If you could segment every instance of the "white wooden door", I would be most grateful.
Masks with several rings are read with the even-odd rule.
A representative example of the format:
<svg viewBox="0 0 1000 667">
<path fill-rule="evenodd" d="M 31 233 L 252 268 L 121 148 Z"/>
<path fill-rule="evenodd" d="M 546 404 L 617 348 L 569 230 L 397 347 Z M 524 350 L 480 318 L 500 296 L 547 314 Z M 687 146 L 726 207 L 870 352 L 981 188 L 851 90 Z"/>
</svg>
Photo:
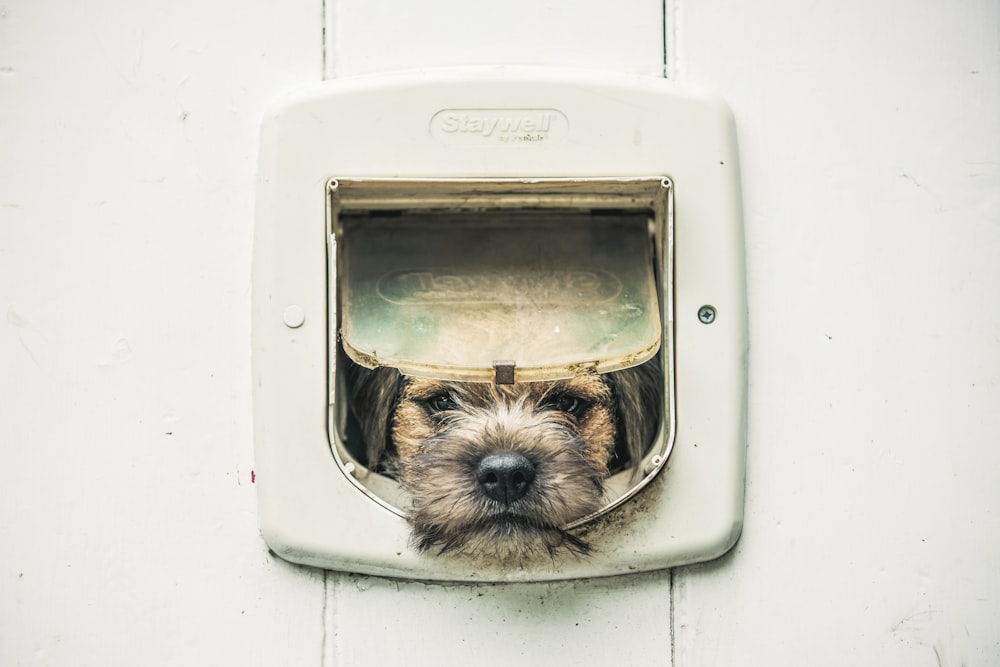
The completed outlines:
<svg viewBox="0 0 1000 667">
<path fill-rule="evenodd" d="M 344 0 L 89 0 L 6 0 L 0 4 L 0 483 L 0 665 L 606 665 L 992 665 L 1000 660 L 1000 297 L 1000 8 L 995 0 L 941 3 L 657 1 L 423 2 Z M 252 456 L 249 292 L 257 128 L 264 108 L 281 92 L 324 78 L 455 65 L 555 65 L 663 76 L 716 87 L 733 107 L 740 133 L 751 327 L 747 516 L 743 537 L 732 553 L 716 563 L 632 577 L 532 585 L 440 586 L 320 572 L 271 558 L 257 534 Z"/>
</svg>

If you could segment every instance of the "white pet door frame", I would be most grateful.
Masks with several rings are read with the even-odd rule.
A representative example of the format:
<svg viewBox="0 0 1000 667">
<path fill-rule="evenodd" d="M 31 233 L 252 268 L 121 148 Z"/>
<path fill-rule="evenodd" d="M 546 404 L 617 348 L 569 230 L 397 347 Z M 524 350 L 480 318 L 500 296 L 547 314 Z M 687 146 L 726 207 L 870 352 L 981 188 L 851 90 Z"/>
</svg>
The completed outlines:
<svg viewBox="0 0 1000 667">
<path fill-rule="evenodd" d="M 658 79 L 567 71 L 520 69 L 470 69 L 333 80 L 285 98 L 265 119 L 261 137 L 253 284 L 253 352 L 255 471 L 262 535 L 272 550 L 285 559 L 329 569 L 426 580 L 479 581 L 528 581 L 603 576 L 663 568 L 716 558 L 734 545 L 742 527 L 746 420 L 746 316 L 744 254 L 735 132 L 728 107 L 712 94 Z M 610 181 L 667 176 L 674 196 L 674 307 L 663 309 L 663 326 L 673 332 L 674 442 L 664 469 L 631 499 L 576 529 L 595 547 L 592 557 L 549 560 L 528 567 L 416 552 L 408 543 L 408 525 L 398 514 L 361 491 L 346 477 L 331 448 L 328 431 L 331 390 L 327 213 L 330 179 L 349 177 L 368 181 L 472 179 L 481 181 L 551 179 Z"/>
</svg>

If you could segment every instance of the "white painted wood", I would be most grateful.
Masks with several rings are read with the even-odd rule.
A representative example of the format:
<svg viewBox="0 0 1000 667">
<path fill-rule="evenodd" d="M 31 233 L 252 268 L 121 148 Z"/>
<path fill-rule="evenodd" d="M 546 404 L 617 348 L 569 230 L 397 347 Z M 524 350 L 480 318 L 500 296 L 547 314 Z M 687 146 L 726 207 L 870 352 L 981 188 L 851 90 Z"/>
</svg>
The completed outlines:
<svg viewBox="0 0 1000 667">
<path fill-rule="evenodd" d="M 1000 463 L 1000 224 L 1000 70 L 997 2 L 936 3 L 848 2 L 819 4 L 779 0 L 751 4 L 719 1 L 682 4 L 677 78 L 716 85 L 733 106 L 740 133 L 747 235 L 751 341 L 747 517 L 743 537 L 733 554 L 716 564 L 676 571 L 676 665 L 993 665 L 1000 661 L 1000 493 L 996 484 Z"/>
<path fill-rule="evenodd" d="M 252 471 L 249 346 L 249 291 L 256 142 L 262 108 L 282 89 L 321 77 L 321 37 L 318 8 L 310 2 L 133 2 L 109 0 L 67 3 L 9 0 L 0 7 L 0 468 L 0 665 L 239 665 L 320 664 L 323 575 L 270 558 L 258 534 Z"/>
<path fill-rule="evenodd" d="M 584 583 L 449 588 L 315 573 L 268 558 L 257 535 L 250 440 L 249 287 L 254 160 L 259 112 L 280 90 L 328 76 L 476 61 L 562 65 L 564 49 L 579 66 L 655 73 L 662 44 L 645 8 L 591 9 L 584 26 L 536 8 L 544 29 L 500 21 L 505 30 L 448 31 L 432 7 L 332 8 L 327 48 L 327 67 L 321 65 L 321 10 L 316 2 L 50 2 L 7 0 L 0 9 L 0 470 L 0 665 L 319 664 L 452 664 L 527 655 L 521 664 L 601 664 L 617 649 L 623 663 L 669 664 L 670 581 L 667 573 Z M 668 6 L 677 79 L 718 87 L 733 107 L 739 128 L 746 215 L 752 344 L 747 523 L 737 551 L 718 564 L 675 571 L 674 644 L 677 665 L 989 665 L 998 662 L 1000 494 L 996 491 L 1000 434 L 998 165 L 1000 161 L 997 5 L 994 0 L 936 3 L 699 0 Z M 570 47 L 567 34 L 589 38 Z"/>
<path fill-rule="evenodd" d="M 553 583 L 459 586 L 446 586 L 401 582 L 355 575 L 331 575 L 330 599 L 327 608 L 328 623 L 337 629 L 337 642 L 324 665 L 387 665 L 508 667 L 513 664 L 575 667 L 579 665 L 669 665 L 671 648 L 669 630 L 669 590 L 662 586 L 664 577 L 656 574 Z"/>
<path fill-rule="evenodd" d="M 664 66 L 663 29 L 663 3 L 659 0 L 620 0 L 612 4 L 595 0 L 555 0 L 541 3 L 534 0 L 512 0 L 502 3 L 472 3 L 465 0 L 434 0 L 430 2 L 403 2 L 396 0 L 328 0 L 326 4 L 326 74 L 329 78 L 405 69 L 416 69 L 462 65 L 536 65 L 559 66 L 663 76 Z"/>
</svg>

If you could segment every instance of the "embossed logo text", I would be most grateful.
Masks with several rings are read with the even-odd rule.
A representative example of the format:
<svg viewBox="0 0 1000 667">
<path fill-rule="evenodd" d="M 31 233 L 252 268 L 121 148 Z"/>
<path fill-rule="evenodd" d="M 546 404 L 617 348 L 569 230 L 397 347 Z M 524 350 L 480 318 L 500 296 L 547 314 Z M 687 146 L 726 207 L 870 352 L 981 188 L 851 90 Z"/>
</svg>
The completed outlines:
<svg viewBox="0 0 1000 667">
<path fill-rule="evenodd" d="M 569 124 L 565 115 L 557 109 L 445 109 L 438 112 L 430 119 L 430 134 L 443 143 L 451 145 L 494 145 L 499 146 L 522 145 L 535 145 L 560 141 L 567 137 Z"/>
<path fill-rule="evenodd" d="M 491 274 L 471 274 L 461 271 L 399 271 L 382 276 L 377 283 L 378 294 L 385 300 L 402 305 L 441 303 L 507 303 L 514 300 L 539 306 L 572 303 L 598 303 L 613 299 L 621 292 L 622 286 L 617 277 L 606 271 L 581 269 L 560 271 L 526 271 L 501 275 Z"/>
</svg>

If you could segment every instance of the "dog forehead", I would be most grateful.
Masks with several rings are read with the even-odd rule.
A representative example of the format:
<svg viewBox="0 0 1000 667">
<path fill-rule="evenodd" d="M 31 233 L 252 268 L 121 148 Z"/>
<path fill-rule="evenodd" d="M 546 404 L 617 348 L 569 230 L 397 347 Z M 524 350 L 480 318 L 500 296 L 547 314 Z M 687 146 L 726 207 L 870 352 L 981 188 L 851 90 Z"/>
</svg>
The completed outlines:
<svg viewBox="0 0 1000 667">
<path fill-rule="evenodd" d="M 583 373 L 565 380 L 498 385 L 490 383 L 469 383 L 410 377 L 404 381 L 401 397 L 405 400 L 425 400 L 438 395 L 451 395 L 471 403 L 494 404 L 500 401 L 523 400 L 541 401 L 554 395 L 571 394 L 593 401 L 601 401 L 610 399 L 612 392 L 610 384 L 604 377 L 594 373 Z"/>
<path fill-rule="evenodd" d="M 591 372 L 577 374 L 572 378 L 552 383 L 549 392 L 569 393 L 595 401 L 609 399 L 612 393 L 612 389 L 607 377 Z"/>
</svg>

